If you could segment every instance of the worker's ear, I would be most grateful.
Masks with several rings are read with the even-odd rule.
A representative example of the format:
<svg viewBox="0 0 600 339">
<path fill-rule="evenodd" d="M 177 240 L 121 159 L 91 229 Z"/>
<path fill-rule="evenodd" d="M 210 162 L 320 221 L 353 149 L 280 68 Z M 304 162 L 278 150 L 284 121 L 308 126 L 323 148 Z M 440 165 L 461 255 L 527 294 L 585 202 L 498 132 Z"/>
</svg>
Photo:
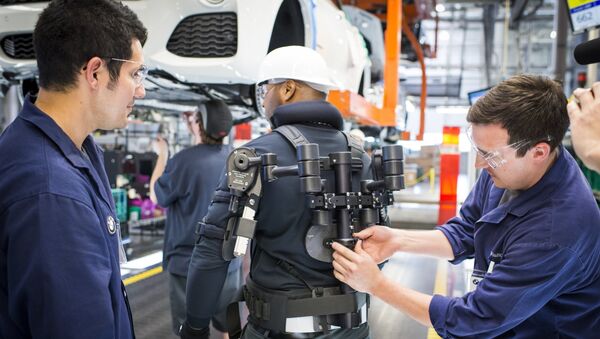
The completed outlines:
<svg viewBox="0 0 600 339">
<path fill-rule="evenodd" d="M 98 57 L 92 57 L 83 68 L 82 71 L 85 79 L 90 86 L 94 88 L 98 88 L 99 84 L 98 78 L 98 74 L 103 65 L 102 59 Z"/>
<path fill-rule="evenodd" d="M 545 142 L 541 142 L 537 144 L 531 149 L 531 152 L 532 156 L 535 161 L 544 161 L 549 157 L 551 152 L 551 148 L 549 144 Z"/>
<path fill-rule="evenodd" d="M 292 98 L 298 89 L 298 87 L 295 81 L 291 80 L 288 80 L 284 82 L 280 88 L 280 93 L 282 97 L 282 102 L 287 102 L 291 101 Z"/>
</svg>

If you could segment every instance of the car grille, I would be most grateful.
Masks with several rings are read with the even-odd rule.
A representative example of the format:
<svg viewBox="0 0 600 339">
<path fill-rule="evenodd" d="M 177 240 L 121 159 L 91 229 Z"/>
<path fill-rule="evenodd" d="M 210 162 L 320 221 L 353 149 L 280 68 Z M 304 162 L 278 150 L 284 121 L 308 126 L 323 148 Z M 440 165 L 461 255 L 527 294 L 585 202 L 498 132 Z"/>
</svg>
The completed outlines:
<svg viewBox="0 0 600 339">
<path fill-rule="evenodd" d="M 3 38 L 0 42 L 1 47 L 4 53 L 9 57 L 15 59 L 35 59 L 35 55 L 33 41 L 33 33 L 27 33 L 25 34 L 17 34 L 9 35 Z"/>
<path fill-rule="evenodd" d="M 167 46 L 167 50 L 176 55 L 184 57 L 204 58 L 215 57 L 230 57 L 235 55 L 237 51 L 237 18 L 236 13 L 230 12 L 224 13 L 214 13 L 194 15 L 186 18 L 179 23 L 170 37 Z"/>
<path fill-rule="evenodd" d="M 34 3 L 39 3 L 46 2 L 49 0 L 44 1 L 36 0 L 0 0 L 0 5 L 4 6 L 9 5 L 17 4 Z"/>
</svg>

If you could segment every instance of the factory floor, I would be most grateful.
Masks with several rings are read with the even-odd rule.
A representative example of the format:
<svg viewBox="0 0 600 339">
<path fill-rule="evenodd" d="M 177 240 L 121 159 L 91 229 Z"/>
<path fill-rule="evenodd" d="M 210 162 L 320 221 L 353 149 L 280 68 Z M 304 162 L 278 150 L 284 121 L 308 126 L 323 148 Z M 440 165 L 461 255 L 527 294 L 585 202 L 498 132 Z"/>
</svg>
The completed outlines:
<svg viewBox="0 0 600 339">
<path fill-rule="evenodd" d="M 427 294 L 433 294 L 460 295 L 464 289 L 467 270 L 462 266 L 454 267 L 443 261 L 426 257 L 403 254 L 396 254 L 384 268 L 384 273 L 402 285 Z M 160 339 L 177 338 L 171 331 L 171 321 L 169 307 L 167 277 L 165 273 L 161 273 L 127 286 L 134 321 L 134 325 L 137 339 Z M 369 321 L 371 328 L 371 337 L 375 339 L 384 338 L 413 339 L 437 338 L 435 331 L 420 324 L 376 298 L 372 298 L 369 314 Z M 214 332 L 210 339 L 223 338 Z"/>
<path fill-rule="evenodd" d="M 156 250 L 154 254 L 144 256 L 146 262 L 140 263 L 136 259 L 123 266 L 123 277 L 127 287 L 133 315 L 136 337 L 140 339 L 177 338 L 171 331 L 171 323 L 168 293 L 167 277 L 160 267 L 161 256 L 160 247 L 163 232 L 137 232 L 133 230 L 131 235 L 130 254 L 139 255 L 150 253 Z M 392 257 L 383 269 L 384 273 L 399 284 L 427 294 L 439 294 L 453 296 L 459 296 L 465 293 L 465 287 L 472 263 L 468 262 L 455 266 L 443 260 L 421 256 L 398 253 Z M 394 197 L 398 202 L 388 211 L 393 227 L 398 228 L 423 229 L 432 229 L 437 221 L 436 192 L 423 187 Z M 372 339 L 402 338 L 413 339 L 438 338 L 434 330 L 418 323 L 376 298 L 372 298 L 369 316 Z M 211 339 L 223 338 L 222 334 L 212 332 Z"/>
</svg>

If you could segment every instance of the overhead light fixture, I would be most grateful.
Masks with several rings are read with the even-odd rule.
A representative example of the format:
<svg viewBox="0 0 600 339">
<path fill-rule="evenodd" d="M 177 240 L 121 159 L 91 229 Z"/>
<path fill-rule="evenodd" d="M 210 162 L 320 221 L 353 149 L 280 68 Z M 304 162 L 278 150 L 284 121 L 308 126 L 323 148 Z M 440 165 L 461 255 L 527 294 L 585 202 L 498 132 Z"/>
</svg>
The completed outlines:
<svg viewBox="0 0 600 339">
<path fill-rule="evenodd" d="M 444 12 L 445 10 L 445 6 L 442 4 L 438 4 L 435 6 L 435 10 L 438 12 Z"/>
</svg>

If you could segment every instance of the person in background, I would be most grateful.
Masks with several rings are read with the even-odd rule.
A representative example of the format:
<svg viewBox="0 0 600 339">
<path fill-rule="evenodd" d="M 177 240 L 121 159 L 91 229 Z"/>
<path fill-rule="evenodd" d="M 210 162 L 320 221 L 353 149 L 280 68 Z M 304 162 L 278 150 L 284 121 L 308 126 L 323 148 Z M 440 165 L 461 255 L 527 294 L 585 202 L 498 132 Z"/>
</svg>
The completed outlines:
<svg viewBox="0 0 600 339">
<path fill-rule="evenodd" d="M 600 173 L 600 82 L 595 82 L 590 89 L 577 88 L 573 93 L 573 99 L 567 104 L 567 108 L 570 120 L 572 141 L 574 149 L 577 155 L 588 168 Z"/>
<path fill-rule="evenodd" d="M 163 254 L 163 267 L 169 276 L 169 290 L 173 331 L 177 335 L 186 315 L 185 293 L 189 263 L 197 236 L 195 232 L 198 222 L 202 220 L 207 211 L 230 150 L 230 146 L 223 143 L 224 138 L 228 135 L 232 127 L 232 116 L 228 107 L 223 101 L 211 100 L 199 106 L 198 112 L 188 112 L 184 115 L 190 132 L 194 139 L 194 145 L 175 154 L 172 158 L 168 160 L 168 146 L 165 140 L 160 137 L 155 141 L 158 157 L 150 182 L 150 194 L 152 201 L 167 209 Z M 221 296 L 219 304 L 225 307 L 241 287 L 242 279 L 241 263 L 239 258 L 230 266 L 225 291 Z M 227 332 L 225 311 L 212 318 L 214 327 L 221 332 Z"/>
<path fill-rule="evenodd" d="M 466 118 L 470 125 L 467 134 L 477 155 L 475 167 L 483 171 L 460 210 L 460 215 L 431 231 L 408 231 L 375 226 L 355 234 L 359 239 L 354 251 L 334 243 L 334 262 L 335 276 L 355 289 L 373 294 L 426 326 L 433 326 L 441 337 L 501 338 L 596 338 L 600 330 L 600 214 L 590 188 L 574 159 L 561 144 L 569 123 L 563 91 L 559 84 L 545 77 L 532 75 L 518 75 L 498 84 L 472 106 Z M 396 284 L 381 273 L 376 265 L 398 251 L 430 255 L 447 259 L 456 264 L 467 258 L 475 258 L 472 279 L 474 290 L 461 297 L 431 296 Z"/>
<path fill-rule="evenodd" d="M 142 50 L 148 33 L 133 11 L 119 2 L 111 0 L 53 0 L 40 14 L 33 33 L 34 46 L 39 73 L 39 92 L 37 97 L 26 95 L 21 113 L 0 137 L 0 338 L 10 339 L 31 338 L 111 338 L 126 339 L 135 338 L 127 294 L 121 279 L 120 264 L 125 258 L 120 236 L 120 227 L 103 162 L 102 151 L 90 134 L 97 130 L 111 130 L 125 127 L 136 100 L 145 96 L 143 81 L 147 73 Z"/>
</svg>

